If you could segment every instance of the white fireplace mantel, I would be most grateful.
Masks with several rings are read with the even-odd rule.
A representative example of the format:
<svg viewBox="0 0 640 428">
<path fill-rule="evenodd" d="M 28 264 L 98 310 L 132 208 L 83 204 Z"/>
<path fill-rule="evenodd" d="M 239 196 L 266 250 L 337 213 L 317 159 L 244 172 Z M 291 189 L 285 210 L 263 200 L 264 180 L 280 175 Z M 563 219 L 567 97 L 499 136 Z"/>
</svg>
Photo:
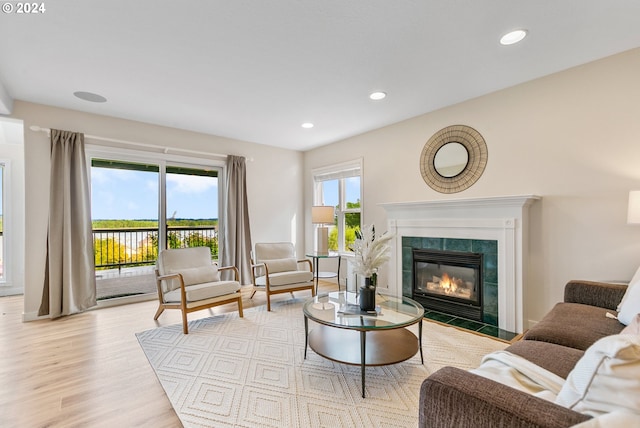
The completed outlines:
<svg viewBox="0 0 640 428">
<path fill-rule="evenodd" d="M 387 203 L 379 204 L 386 210 L 388 219 L 388 231 L 396 236 L 391 244 L 392 252 L 389 264 L 389 293 L 398 297 L 402 296 L 402 237 L 425 237 L 494 240 L 498 242 L 498 318 L 499 328 L 512 332 L 521 333 L 523 329 L 523 291 L 528 261 L 528 209 L 530 205 L 541 198 L 535 195 L 521 195 L 483 198 Z"/>
</svg>

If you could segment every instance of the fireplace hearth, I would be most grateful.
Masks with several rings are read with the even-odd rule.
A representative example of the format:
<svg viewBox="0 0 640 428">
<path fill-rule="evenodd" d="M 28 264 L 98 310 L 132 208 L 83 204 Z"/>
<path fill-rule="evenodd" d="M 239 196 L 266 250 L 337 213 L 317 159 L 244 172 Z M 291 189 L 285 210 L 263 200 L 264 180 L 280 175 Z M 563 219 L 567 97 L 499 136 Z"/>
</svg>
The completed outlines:
<svg viewBox="0 0 640 428">
<path fill-rule="evenodd" d="M 425 308 L 476 321 L 483 321 L 483 253 L 449 251 L 426 249 L 413 249 L 413 275 L 412 298 L 422 304 Z"/>
</svg>

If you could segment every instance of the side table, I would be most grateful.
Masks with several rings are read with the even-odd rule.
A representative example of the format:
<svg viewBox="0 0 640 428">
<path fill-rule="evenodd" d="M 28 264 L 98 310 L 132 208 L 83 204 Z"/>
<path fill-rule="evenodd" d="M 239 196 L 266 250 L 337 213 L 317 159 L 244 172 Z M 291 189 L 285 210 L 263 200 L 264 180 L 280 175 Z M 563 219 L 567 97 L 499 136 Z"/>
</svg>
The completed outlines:
<svg viewBox="0 0 640 428">
<path fill-rule="evenodd" d="M 322 253 L 313 252 L 305 254 L 307 258 L 312 258 L 313 270 L 315 274 L 315 290 L 317 296 L 318 288 L 319 277 L 326 278 L 337 277 L 338 291 L 340 291 L 340 286 L 339 275 L 341 263 L 341 257 L 340 253 L 336 252 Z M 329 272 L 319 272 L 319 259 L 328 259 L 330 258 L 338 258 L 338 266 L 337 273 Z"/>
</svg>

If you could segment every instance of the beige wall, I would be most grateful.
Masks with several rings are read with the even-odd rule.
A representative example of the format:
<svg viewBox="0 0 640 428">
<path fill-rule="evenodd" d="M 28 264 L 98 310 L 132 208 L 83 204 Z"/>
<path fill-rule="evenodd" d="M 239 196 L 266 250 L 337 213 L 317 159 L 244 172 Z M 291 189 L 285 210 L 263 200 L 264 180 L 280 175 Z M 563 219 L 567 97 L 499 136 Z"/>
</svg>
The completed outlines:
<svg viewBox="0 0 640 428">
<path fill-rule="evenodd" d="M 386 228 L 386 215 L 379 203 L 392 202 L 535 194 L 543 198 L 531 208 L 530 249 L 530 267 L 525 286 L 525 326 L 540 319 L 562 296 L 564 284 L 571 279 L 613 280 L 630 278 L 640 264 L 640 226 L 626 225 L 627 192 L 640 187 L 640 48 L 624 53 L 424 115 L 305 153 L 305 206 L 308 213 L 312 204 L 311 169 L 360 157 L 364 158 L 363 193 L 363 222 Z M 450 195 L 439 194 L 425 184 L 419 170 L 420 155 L 425 142 L 439 129 L 455 124 L 472 126 L 484 136 L 488 147 L 488 163 L 482 178 L 468 190 Z M 307 229 L 307 242 L 312 242 L 312 231 Z"/>
<path fill-rule="evenodd" d="M 240 155 L 254 160 L 247 163 L 248 198 L 253 242 L 280 240 L 291 240 L 296 242 L 300 256 L 304 251 L 304 227 L 297 214 L 303 211 L 302 198 L 303 181 L 302 172 L 303 156 L 301 152 L 275 148 L 262 145 L 108 117 L 16 101 L 12 117 L 24 120 L 25 135 L 26 213 L 26 232 L 25 315 L 25 319 L 33 319 L 39 306 L 43 283 L 49 190 L 49 143 L 46 133 L 30 131 L 29 126 L 36 125 L 41 127 L 78 131 L 86 134 L 150 144 L 216 153 Z"/>
</svg>

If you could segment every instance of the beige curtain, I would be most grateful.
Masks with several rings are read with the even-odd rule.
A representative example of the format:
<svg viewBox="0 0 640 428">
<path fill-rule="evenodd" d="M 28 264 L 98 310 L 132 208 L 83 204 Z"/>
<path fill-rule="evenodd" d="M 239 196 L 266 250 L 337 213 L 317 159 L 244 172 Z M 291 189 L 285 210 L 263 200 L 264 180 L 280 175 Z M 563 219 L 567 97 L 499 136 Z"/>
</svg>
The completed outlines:
<svg viewBox="0 0 640 428">
<path fill-rule="evenodd" d="M 39 315 L 48 315 L 53 318 L 80 312 L 96 305 L 96 288 L 93 253 L 90 193 L 90 185 L 84 149 L 84 134 L 51 129 L 51 161 L 49 219 L 47 241 L 44 286 Z"/>
<path fill-rule="evenodd" d="M 251 269 L 250 265 L 251 237 L 246 189 L 246 161 L 244 157 L 230 155 L 227 159 L 226 178 L 226 198 L 223 231 L 222 253 L 220 262 L 222 266 L 234 265 L 238 268 L 241 279 L 241 284 L 251 284 Z"/>
</svg>

